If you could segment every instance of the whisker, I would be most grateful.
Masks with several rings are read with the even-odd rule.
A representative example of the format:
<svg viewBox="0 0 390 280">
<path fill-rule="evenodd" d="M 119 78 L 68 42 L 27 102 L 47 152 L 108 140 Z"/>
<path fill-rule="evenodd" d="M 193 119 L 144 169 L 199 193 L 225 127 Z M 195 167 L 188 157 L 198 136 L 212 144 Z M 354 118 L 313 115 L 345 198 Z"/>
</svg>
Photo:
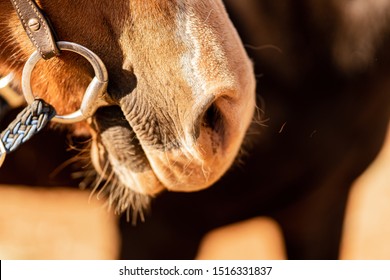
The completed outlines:
<svg viewBox="0 0 390 280">
<path fill-rule="evenodd" d="M 94 182 L 95 186 L 93 188 L 89 197 L 89 201 L 90 201 L 92 197 L 95 193 L 103 180 L 108 168 L 109 168 L 109 162 L 107 161 L 102 171 L 102 174 L 100 174 L 98 179 L 97 180 L 95 184 Z"/>
<path fill-rule="evenodd" d="M 110 181 L 114 175 L 114 171 L 111 171 L 111 172 L 103 186 L 102 186 L 100 190 L 97 194 L 96 196 L 99 201 L 101 199 L 101 195 L 105 192 L 106 187 L 109 185 Z"/>
</svg>

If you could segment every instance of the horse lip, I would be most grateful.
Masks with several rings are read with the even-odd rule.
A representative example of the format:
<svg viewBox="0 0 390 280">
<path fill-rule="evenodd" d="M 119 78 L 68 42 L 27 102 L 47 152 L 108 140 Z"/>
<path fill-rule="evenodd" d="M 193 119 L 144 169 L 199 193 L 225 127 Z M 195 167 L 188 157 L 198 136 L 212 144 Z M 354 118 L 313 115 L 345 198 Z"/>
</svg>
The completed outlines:
<svg viewBox="0 0 390 280">
<path fill-rule="evenodd" d="M 98 172 L 107 179 L 110 173 L 114 172 L 117 178 L 125 185 L 135 191 L 140 193 L 144 193 L 146 188 L 146 193 L 153 195 L 161 190 L 165 187 L 153 170 L 142 146 L 141 140 L 137 137 L 136 133 L 124 116 L 119 106 L 108 107 L 100 108 L 94 117 L 92 125 L 97 134 L 95 142 L 99 143 L 104 147 L 97 148 L 94 152 L 99 154 Z M 155 179 L 143 179 L 150 183 L 144 186 L 139 185 L 138 181 L 139 177 L 150 177 L 154 174 Z M 152 182 L 154 186 L 151 189 L 146 187 Z M 108 167 L 105 162 L 110 162 Z M 134 185 L 129 186 L 129 183 Z"/>
</svg>

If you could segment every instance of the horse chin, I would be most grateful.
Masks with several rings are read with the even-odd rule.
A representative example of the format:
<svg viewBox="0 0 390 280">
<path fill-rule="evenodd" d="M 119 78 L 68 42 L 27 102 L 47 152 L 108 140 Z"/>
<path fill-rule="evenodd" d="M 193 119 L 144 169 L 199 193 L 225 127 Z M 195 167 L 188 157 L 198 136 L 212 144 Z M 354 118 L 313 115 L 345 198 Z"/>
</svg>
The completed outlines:
<svg viewBox="0 0 390 280">
<path fill-rule="evenodd" d="M 106 196 L 108 202 L 109 208 L 118 214 L 125 212 L 127 212 L 127 219 L 136 222 L 139 216 L 144 221 L 144 211 L 149 209 L 152 195 L 155 193 L 151 190 L 147 191 L 140 191 L 140 189 L 134 187 L 141 185 L 140 177 L 135 176 L 128 179 L 121 173 L 128 173 L 123 171 L 123 166 L 118 165 L 118 161 L 111 162 L 106 149 L 101 142 L 96 140 L 95 136 L 91 148 L 91 159 L 95 169 L 98 174 L 98 179 L 93 191 L 94 192 L 96 188 L 101 187 L 99 194 L 102 193 Z M 132 217 L 128 216 L 132 212 Z"/>
</svg>

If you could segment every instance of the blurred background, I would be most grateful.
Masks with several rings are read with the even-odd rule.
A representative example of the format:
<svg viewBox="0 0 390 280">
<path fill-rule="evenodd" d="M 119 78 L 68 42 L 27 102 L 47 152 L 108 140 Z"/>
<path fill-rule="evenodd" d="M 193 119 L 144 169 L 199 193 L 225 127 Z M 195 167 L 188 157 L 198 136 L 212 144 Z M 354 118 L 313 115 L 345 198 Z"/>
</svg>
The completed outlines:
<svg viewBox="0 0 390 280">
<path fill-rule="evenodd" d="M 254 122 L 249 132 L 240 160 L 219 182 L 207 190 L 195 193 L 164 193 L 154 199 L 145 222 L 138 222 L 135 227 L 123 217 L 116 217 L 105 210 L 103 201 L 90 200 L 88 194 L 78 189 L 79 180 L 72 178 L 73 168 L 69 166 L 53 173 L 62 163 L 73 156 L 78 151 L 66 151 L 70 140 L 61 131 L 47 131 L 10 156 L 0 172 L 0 238 L 0 258 L 77 258 L 173 259 L 214 258 L 287 258 L 291 259 L 390 258 L 390 225 L 390 209 L 387 205 L 390 198 L 390 179 L 387 172 L 390 156 L 386 143 L 390 108 L 390 2 L 382 0 L 317 0 L 276 1 L 272 0 L 224 0 L 227 10 L 254 64 L 257 80 L 258 112 L 263 122 Z M 51 244 L 60 244 L 66 239 L 67 248 L 74 247 L 73 255 Z M 31 242 L 29 250 L 20 250 L 21 243 L 14 236 Z M 51 250 L 45 255 L 39 255 L 45 245 L 56 250 Z M 39 186 L 39 189 L 22 187 L 18 185 Z M 48 237 L 59 236 L 58 240 L 49 241 Z"/>
</svg>

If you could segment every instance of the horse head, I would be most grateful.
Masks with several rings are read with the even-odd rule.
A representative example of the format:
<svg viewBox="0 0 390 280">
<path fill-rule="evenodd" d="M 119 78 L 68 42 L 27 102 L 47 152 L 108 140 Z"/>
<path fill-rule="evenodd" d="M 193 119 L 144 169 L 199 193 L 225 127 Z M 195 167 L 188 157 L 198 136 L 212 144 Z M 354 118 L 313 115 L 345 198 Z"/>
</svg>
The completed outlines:
<svg viewBox="0 0 390 280">
<path fill-rule="evenodd" d="M 115 200 L 119 201 L 121 209 L 165 190 L 189 192 L 207 188 L 219 179 L 232 164 L 241 146 L 255 109 L 255 80 L 251 63 L 221 1 L 217 0 L 118 0 L 111 1 L 81 0 L 36 0 L 39 6 L 50 19 L 59 39 L 83 45 L 97 54 L 107 67 L 109 78 L 107 93 L 113 102 L 111 106 L 99 108 L 92 118 L 82 124 L 73 125 L 70 130 L 74 133 L 88 132 L 92 137 L 91 158 L 94 166 L 101 177 L 111 182 Z M 54 106 L 58 112 L 64 113 L 78 109 L 86 87 L 93 77 L 93 71 L 85 60 L 69 52 L 64 52 L 61 56 L 38 63 L 33 73 L 32 82 L 34 94 L 41 97 Z M 34 49 L 23 29 L 9 0 L 0 0 L 0 76 L 12 71 L 20 78 L 23 65 Z"/>
</svg>

